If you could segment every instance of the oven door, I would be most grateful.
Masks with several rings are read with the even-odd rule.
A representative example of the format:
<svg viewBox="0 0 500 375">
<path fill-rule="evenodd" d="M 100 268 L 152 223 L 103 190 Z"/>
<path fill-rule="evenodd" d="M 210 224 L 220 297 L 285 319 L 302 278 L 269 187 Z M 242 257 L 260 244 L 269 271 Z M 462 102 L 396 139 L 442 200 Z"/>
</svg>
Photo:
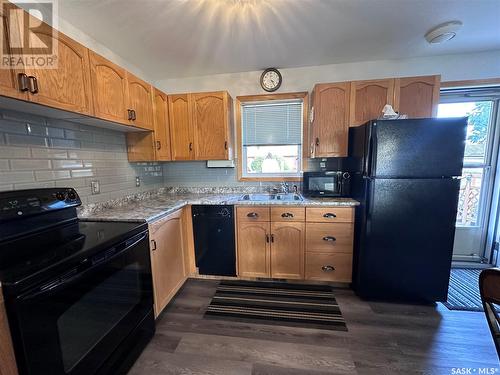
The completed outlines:
<svg viewBox="0 0 500 375">
<path fill-rule="evenodd" d="M 321 173 L 316 173 L 307 175 L 304 188 L 305 190 L 305 195 L 313 197 L 334 197 L 342 195 L 342 188 L 341 184 L 342 178 L 340 173 L 334 172 L 323 172 Z"/>
<path fill-rule="evenodd" d="M 18 297 L 15 302 L 15 307 L 17 320 L 15 330 L 19 339 L 16 349 L 21 374 L 39 375 L 45 374 L 92 374 L 96 372 L 149 312 L 153 306 L 151 272 L 147 232 L 143 232 L 120 244 L 85 260 L 72 269 L 44 284 Z"/>
</svg>

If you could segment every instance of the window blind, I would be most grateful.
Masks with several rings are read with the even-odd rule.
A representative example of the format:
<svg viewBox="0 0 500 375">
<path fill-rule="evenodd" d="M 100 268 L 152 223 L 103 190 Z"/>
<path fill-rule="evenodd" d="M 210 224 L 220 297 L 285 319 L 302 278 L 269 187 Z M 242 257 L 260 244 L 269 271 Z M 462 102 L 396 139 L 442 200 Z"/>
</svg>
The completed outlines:
<svg viewBox="0 0 500 375">
<path fill-rule="evenodd" d="M 500 99 L 500 86 L 495 86 L 491 87 L 470 88 L 448 89 L 442 89 L 440 95 L 440 101 L 444 103 L 461 101 L 466 102 L 471 102 L 485 100 L 496 100 Z"/>
<path fill-rule="evenodd" d="M 293 100 L 295 101 L 279 102 L 251 103 L 246 103 L 242 104 L 242 142 L 243 146 L 282 145 L 298 145 L 302 143 L 302 101 Z"/>
</svg>

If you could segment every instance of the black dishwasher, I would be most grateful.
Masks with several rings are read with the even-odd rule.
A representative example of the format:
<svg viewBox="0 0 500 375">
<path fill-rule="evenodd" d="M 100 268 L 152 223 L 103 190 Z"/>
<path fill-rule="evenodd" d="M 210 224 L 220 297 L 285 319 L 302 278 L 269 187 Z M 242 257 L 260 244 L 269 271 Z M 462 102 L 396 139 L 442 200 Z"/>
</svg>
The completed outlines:
<svg viewBox="0 0 500 375">
<path fill-rule="evenodd" d="M 195 249 L 195 262 L 200 275 L 236 276 L 235 238 L 234 211 L 234 207 L 230 205 L 192 205 L 192 212 Z"/>
</svg>

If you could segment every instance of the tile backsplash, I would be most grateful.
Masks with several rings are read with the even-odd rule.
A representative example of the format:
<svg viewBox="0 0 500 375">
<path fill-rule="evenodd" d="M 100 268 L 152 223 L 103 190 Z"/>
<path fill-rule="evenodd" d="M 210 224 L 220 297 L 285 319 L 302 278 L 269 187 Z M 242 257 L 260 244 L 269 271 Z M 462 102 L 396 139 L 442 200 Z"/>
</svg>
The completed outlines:
<svg viewBox="0 0 500 375">
<path fill-rule="evenodd" d="M 160 163 L 129 163 L 127 157 L 125 133 L 83 125 L 63 120 L 58 120 L 17 112 L 0 110 L 0 191 L 6 190 L 61 186 L 71 186 L 77 190 L 84 203 L 95 203 L 164 186 L 163 167 Z M 91 194 L 90 183 L 94 180 L 99 180 L 101 193 L 96 195 Z M 140 178 L 141 186 L 136 188 L 136 177 Z"/>
</svg>

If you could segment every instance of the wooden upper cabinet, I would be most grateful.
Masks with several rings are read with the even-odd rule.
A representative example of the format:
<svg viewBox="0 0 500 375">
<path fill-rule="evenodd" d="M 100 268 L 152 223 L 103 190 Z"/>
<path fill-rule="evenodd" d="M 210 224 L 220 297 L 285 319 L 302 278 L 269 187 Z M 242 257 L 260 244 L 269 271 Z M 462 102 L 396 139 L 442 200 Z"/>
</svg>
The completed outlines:
<svg viewBox="0 0 500 375">
<path fill-rule="evenodd" d="M 270 265 L 270 222 L 242 222 L 238 224 L 237 234 L 238 248 L 238 276 L 243 277 L 269 277 L 271 268 Z"/>
<path fill-rule="evenodd" d="M 381 80 L 357 81 L 351 82 L 350 95 L 350 126 L 359 126 L 371 120 L 377 119 L 381 115 L 383 107 L 387 104 L 394 105 L 394 79 L 379 79 Z"/>
<path fill-rule="evenodd" d="M 229 119 L 228 92 L 209 92 L 207 93 L 197 93 L 191 94 L 193 115 L 194 141 L 195 158 L 198 160 L 220 160 L 229 159 Z"/>
<path fill-rule="evenodd" d="M 93 99 L 95 116 L 101 118 L 112 121 L 127 124 L 129 123 L 128 105 L 129 103 L 127 81 L 127 74 L 125 70 L 90 50 L 90 62 L 92 89 L 92 95 Z"/>
<path fill-rule="evenodd" d="M 19 99 L 27 100 L 27 92 L 20 91 L 18 75 L 19 73 L 23 73 L 25 71 L 13 69 L 0 69 L 0 95 L 11 97 Z M 2 47 L 10 53 L 10 41 L 17 41 L 21 40 L 20 28 L 19 23 L 17 18 L 10 19 L 3 14 L 5 3 L 2 3 L 3 7 L 0 7 L 0 14 L 2 43 Z M 15 5 L 9 4 L 14 8 L 18 9 Z"/>
<path fill-rule="evenodd" d="M 172 160 L 194 160 L 192 130 L 191 107 L 189 98 L 190 94 L 168 95 L 169 118 L 171 137 L 171 146 Z"/>
<path fill-rule="evenodd" d="M 271 277 L 275 278 L 294 279 L 304 279 L 304 262 L 305 224 L 302 222 L 273 222 L 271 225 Z"/>
<path fill-rule="evenodd" d="M 30 88 L 29 101 L 69 111 L 92 115 L 93 107 L 90 84 L 89 52 L 87 48 L 44 23 L 40 26 L 31 30 L 31 36 L 38 39 L 46 45 L 52 44 L 57 46 L 57 69 L 34 69 L 26 68 L 25 72 L 30 78 Z M 25 17 L 30 17 L 26 12 Z"/>
<path fill-rule="evenodd" d="M 153 96 L 153 87 L 149 84 L 127 72 L 128 94 L 129 103 L 127 109 L 134 110 L 130 124 L 145 129 L 150 130 L 154 130 Z"/>
<path fill-rule="evenodd" d="M 154 112 L 154 126 L 155 148 L 155 159 L 159 161 L 168 161 L 172 160 L 171 152 L 169 123 L 168 112 L 168 99 L 166 94 L 157 89 L 154 89 L 154 98 L 153 102 Z"/>
<path fill-rule="evenodd" d="M 342 157 L 347 156 L 348 140 L 349 115 L 350 93 L 350 82 L 340 82 L 342 83 L 322 84 L 316 85 L 314 89 L 313 102 L 314 109 L 312 129 L 312 137 L 311 141 L 313 142 L 312 153 L 312 157 Z"/>
<path fill-rule="evenodd" d="M 432 76 L 408 77 L 395 79 L 394 107 L 397 112 L 401 114 L 407 114 L 409 118 L 420 118 L 435 117 L 437 114 L 437 108 L 439 103 L 440 87 L 440 75 Z"/>
</svg>

